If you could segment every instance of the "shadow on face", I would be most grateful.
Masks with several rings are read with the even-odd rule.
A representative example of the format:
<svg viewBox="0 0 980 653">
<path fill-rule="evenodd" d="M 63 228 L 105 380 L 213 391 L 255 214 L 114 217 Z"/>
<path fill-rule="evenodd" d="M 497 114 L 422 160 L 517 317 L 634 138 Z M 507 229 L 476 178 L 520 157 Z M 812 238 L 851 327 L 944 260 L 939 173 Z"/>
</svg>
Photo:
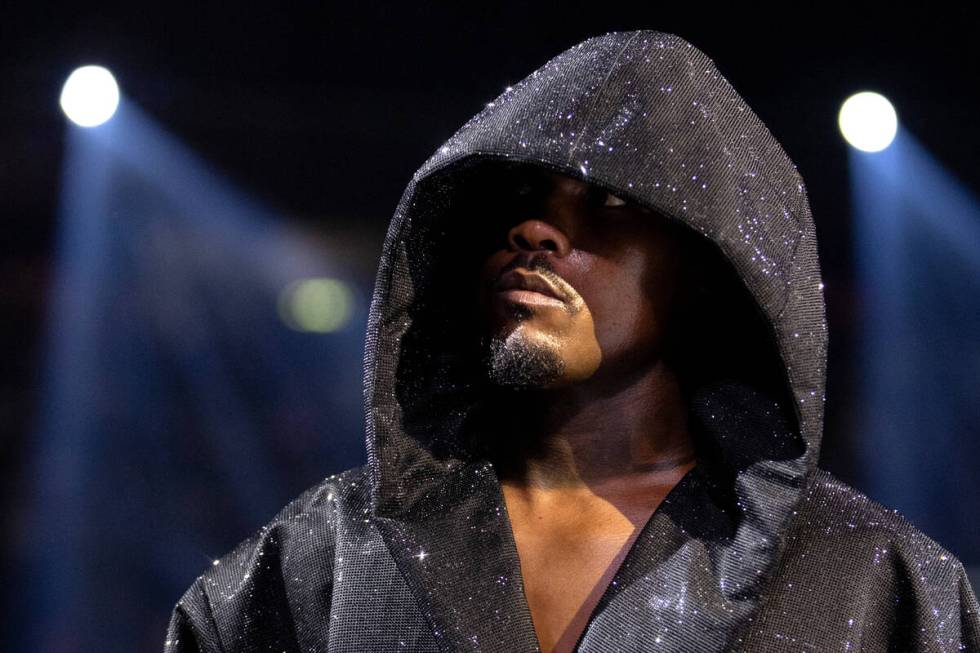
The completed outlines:
<svg viewBox="0 0 980 653">
<path fill-rule="evenodd" d="M 412 227 L 406 245 L 415 300 L 410 308 L 411 324 L 401 343 L 397 387 L 407 423 L 437 439 L 454 429 L 434 424 L 432 415 L 442 414 L 449 421 L 475 407 L 488 406 L 493 398 L 509 392 L 487 373 L 487 338 L 494 330 L 487 320 L 486 301 L 487 284 L 514 269 L 544 272 L 549 268 L 570 283 L 588 304 L 595 323 L 595 336 L 607 365 L 618 348 L 638 331 L 658 345 L 655 351 L 677 374 L 685 397 L 692 398 L 701 387 L 731 378 L 778 392 L 785 389 L 777 379 L 784 374 L 767 323 L 741 281 L 713 243 L 694 230 L 643 206 L 634 206 L 626 221 L 616 222 L 613 212 L 599 213 L 606 221 L 584 220 L 572 208 L 606 201 L 603 189 L 570 177 L 569 193 L 555 197 L 556 172 L 534 165 L 476 159 L 447 176 L 430 178 L 419 190 Z M 652 287 L 650 271 L 664 272 L 629 248 L 641 233 L 670 239 L 678 266 L 672 292 Z M 561 264 L 562 245 L 548 230 L 527 229 L 527 221 L 539 220 L 564 235 L 580 250 L 607 263 L 604 277 L 593 268 Z M 669 315 L 670 319 L 650 324 L 614 323 L 644 301 L 651 315 Z M 626 295 L 611 292 L 606 283 L 611 277 L 627 289 Z M 505 339 L 521 322 L 517 318 L 505 328 Z M 443 443 L 449 451 L 460 444 L 452 437 Z M 525 334 L 541 338 L 546 331 L 528 329 Z M 647 273 L 631 264 L 645 259 Z"/>
</svg>

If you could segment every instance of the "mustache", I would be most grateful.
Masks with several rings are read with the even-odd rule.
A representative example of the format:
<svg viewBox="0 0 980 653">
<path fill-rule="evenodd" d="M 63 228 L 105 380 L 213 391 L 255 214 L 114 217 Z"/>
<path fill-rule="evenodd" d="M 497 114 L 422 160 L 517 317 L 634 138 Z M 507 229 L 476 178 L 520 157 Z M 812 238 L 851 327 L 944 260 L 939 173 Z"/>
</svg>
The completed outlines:
<svg viewBox="0 0 980 653">
<path fill-rule="evenodd" d="M 500 270 L 488 284 L 488 288 L 493 288 L 503 275 L 517 268 L 523 268 L 531 272 L 537 273 L 544 277 L 565 294 L 567 302 L 565 309 L 574 315 L 582 309 L 579 304 L 582 300 L 574 286 L 557 273 L 548 255 L 536 253 L 521 253 L 515 257 Z"/>
<path fill-rule="evenodd" d="M 495 284 L 502 276 L 511 271 L 518 268 L 524 268 L 532 272 L 536 272 L 552 281 L 559 280 L 563 282 L 563 285 L 568 285 L 556 272 L 548 256 L 529 254 L 531 255 L 519 255 L 515 257 L 507 264 L 503 267 L 493 280 Z"/>
</svg>

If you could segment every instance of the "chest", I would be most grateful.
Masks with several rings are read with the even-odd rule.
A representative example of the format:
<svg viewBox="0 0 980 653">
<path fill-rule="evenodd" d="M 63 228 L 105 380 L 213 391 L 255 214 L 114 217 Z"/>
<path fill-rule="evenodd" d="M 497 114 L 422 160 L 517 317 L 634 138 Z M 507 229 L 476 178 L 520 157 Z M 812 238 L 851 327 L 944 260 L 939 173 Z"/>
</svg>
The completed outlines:
<svg viewBox="0 0 980 653">
<path fill-rule="evenodd" d="M 594 524 L 583 524 L 574 529 L 566 523 L 550 523 L 546 520 L 519 517 L 512 521 L 526 597 L 538 639 L 544 653 L 560 653 L 572 650 L 588 622 L 594 608 L 606 590 L 641 529 L 642 523 L 634 524 L 620 514 L 620 519 L 610 515 L 605 521 L 599 516 Z"/>
</svg>

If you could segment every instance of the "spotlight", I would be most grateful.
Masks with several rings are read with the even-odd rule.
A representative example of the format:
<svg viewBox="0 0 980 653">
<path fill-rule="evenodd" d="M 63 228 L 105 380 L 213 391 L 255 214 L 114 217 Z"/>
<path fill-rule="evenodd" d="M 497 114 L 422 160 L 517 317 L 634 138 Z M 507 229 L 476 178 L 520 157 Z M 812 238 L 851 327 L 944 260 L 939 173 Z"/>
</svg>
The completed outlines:
<svg viewBox="0 0 980 653">
<path fill-rule="evenodd" d="M 894 138 L 897 130 L 897 120 L 896 113 L 891 103 L 883 96 L 877 93 L 866 91 L 851 96 L 842 104 L 838 117 L 838 124 L 842 134 L 849 144 L 860 150 L 868 152 L 876 152 L 884 149 L 890 145 Z"/>
<path fill-rule="evenodd" d="M 119 103 L 119 88 L 112 74 L 105 68 L 93 65 L 81 67 L 72 72 L 64 84 L 60 98 L 60 106 L 68 118 L 78 125 L 84 127 L 93 127 L 104 123 L 112 117 Z"/>
</svg>

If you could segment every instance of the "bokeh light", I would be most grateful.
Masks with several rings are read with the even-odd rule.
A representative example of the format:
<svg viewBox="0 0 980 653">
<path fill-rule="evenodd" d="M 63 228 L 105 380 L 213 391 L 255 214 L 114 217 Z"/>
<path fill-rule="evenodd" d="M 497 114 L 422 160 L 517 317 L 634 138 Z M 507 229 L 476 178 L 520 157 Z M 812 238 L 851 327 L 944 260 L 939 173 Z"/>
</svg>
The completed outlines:
<svg viewBox="0 0 980 653">
<path fill-rule="evenodd" d="M 280 317 L 289 328 L 299 331 L 317 333 L 328 333 L 340 330 L 349 322 L 353 312 L 353 294 L 348 284 L 337 279 L 327 278 L 312 278 L 295 281 L 284 288 L 280 295 L 278 305 Z"/>
</svg>

